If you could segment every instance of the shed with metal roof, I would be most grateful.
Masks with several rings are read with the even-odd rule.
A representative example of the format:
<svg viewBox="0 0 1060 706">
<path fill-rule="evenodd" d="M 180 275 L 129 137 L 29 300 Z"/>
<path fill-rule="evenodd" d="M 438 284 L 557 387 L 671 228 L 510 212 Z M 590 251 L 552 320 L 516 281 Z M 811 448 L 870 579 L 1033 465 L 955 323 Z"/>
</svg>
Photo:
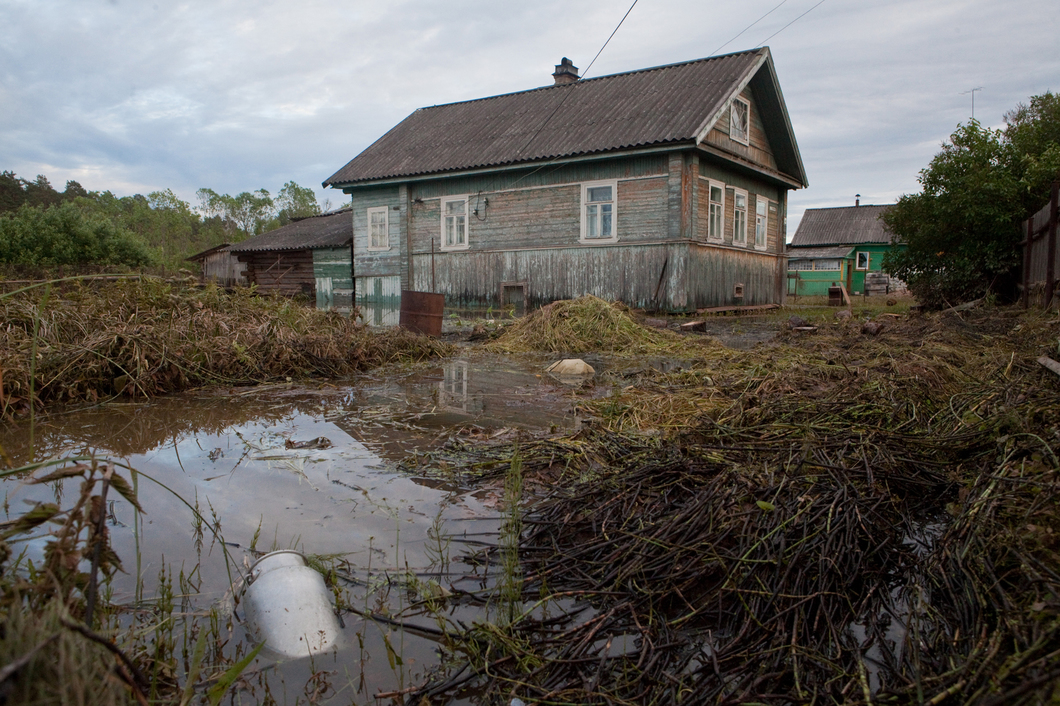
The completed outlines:
<svg viewBox="0 0 1060 706">
<path fill-rule="evenodd" d="M 288 295 L 302 294 L 313 299 L 319 308 L 344 308 L 352 305 L 353 287 L 352 217 L 350 208 L 345 208 L 327 213 L 294 220 L 287 225 L 229 246 L 225 249 L 244 264 L 246 281 L 264 291 L 270 291 Z"/>
</svg>

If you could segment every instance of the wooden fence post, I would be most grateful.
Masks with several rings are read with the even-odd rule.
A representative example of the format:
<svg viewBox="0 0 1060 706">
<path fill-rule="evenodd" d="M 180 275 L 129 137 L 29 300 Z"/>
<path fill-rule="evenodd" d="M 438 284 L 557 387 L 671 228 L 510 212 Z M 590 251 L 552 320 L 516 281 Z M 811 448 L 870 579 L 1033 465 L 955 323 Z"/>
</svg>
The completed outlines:
<svg viewBox="0 0 1060 706">
<path fill-rule="evenodd" d="M 1048 243 L 1045 308 L 1048 308 L 1051 304 L 1056 283 L 1056 265 L 1058 213 L 1060 209 L 1060 182 L 1054 182 L 1052 188 L 1048 229 Z"/>
</svg>

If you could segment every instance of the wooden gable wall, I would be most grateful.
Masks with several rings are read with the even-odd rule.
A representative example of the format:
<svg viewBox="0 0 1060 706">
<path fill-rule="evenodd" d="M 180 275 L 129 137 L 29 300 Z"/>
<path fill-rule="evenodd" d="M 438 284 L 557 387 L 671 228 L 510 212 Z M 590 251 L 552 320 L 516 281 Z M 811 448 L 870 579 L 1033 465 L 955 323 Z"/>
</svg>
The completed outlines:
<svg viewBox="0 0 1060 706">
<path fill-rule="evenodd" d="M 777 162 L 766 135 L 763 122 L 752 91 L 749 85 L 740 93 L 740 97 L 748 102 L 750 109 L 750 126 L 749 145 L 745 145 L 730 138 L 729 134 L 730 124 L 730 109 L 726 109 L 722 116 L 710 131 L 703 142 L 768 168 L 773 171 L 779 170 Z"/>
</svg>

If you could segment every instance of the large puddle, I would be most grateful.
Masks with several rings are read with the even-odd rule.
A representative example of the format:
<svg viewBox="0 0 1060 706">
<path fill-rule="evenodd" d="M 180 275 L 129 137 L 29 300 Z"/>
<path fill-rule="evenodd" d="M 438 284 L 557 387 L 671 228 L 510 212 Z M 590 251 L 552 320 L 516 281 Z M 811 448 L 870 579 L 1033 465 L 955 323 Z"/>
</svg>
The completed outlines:
<svg viewBox="0 0 1060 706">
<path fill-rule="evenodd" d="M 463 554 L 483 542 L 496 544 L 503 519 L 502 492 L 402 474 L 395 463 L 414 451 L 435 447 L 460 429 L 550 431 L 575 426 L 568 389 L 542 375 L 540 364 L 477 356 L 358 380 L 348 385 L 298 385 L 224 389 L 172 396 L 144 403 L 111 403 L 87 410 L 49 416 L 33 425 L 0 427 L 0 443 L 17 466 L 47 458 L 90 454 L 121 461 L 137 471 L 132 479 L 145 512 L 141 515 L 116 493 L 109 494 L 109 523 L 113 546 L 126 569 L 113 580 L 111 602 L 125 606 L 130 615 L 149 611 L 166 581 L 178 597 L 182 616 L 208 616 L 212 607 L 219 615 L 228 656 L 248 650 L 240 607 L 231 614 L 231 585 L 262 552 L 291 548 L 320 558 L 340 576 L 338 601 L 357 610 L 343 610 L 339 647 L 311 658 L 283 659 L 264 651 L 246 674 L 252 702 L 270 694 L 280 703 L 306 699 L 339 703 L 358 702 L 424 682 L 424 671 L 439 664 L 437 645 L 430 633 L 363 619 L 357 611 L 399 616 L 425 585 L 453 588 L 473 594 L 488 587 L 482 568 L 461 562 Z M 26 501 L 58 502 L 64 508 L 77 496 L 79 479 L 51 485 L 29 485 L 17 478 L 4 481 L 6 520 L 23 513 Z M 481 600 L 451 601 L 446 609 L 451 620 L 490 620 Z M 47 538 L 41 536 L 16 548 L 39 565 Z M 430 625 L 421 615 L 403 619 Z"/>
</svg>

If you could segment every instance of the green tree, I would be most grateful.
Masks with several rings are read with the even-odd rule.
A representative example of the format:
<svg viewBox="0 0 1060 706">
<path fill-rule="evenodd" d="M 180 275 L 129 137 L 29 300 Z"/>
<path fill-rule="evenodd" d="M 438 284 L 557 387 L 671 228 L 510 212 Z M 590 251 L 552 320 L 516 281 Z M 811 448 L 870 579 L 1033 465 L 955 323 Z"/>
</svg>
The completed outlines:
<svg viewBox="0 0 1060 706">
<path fill-rule="evenodd" d="M 277 215 L 278 226 L 286 225 L 295 219 L 317 215 L 322 211 L 311 188 L 303 187 L 290 180 L 280 189 L 275 200 L 275 204 L 278 210 Z"/>
<path fill-rule="evenodd" d="M 1012 295 L 1021 258 L 1021 221 L 1047 201 L 1050 182 L 1060 177 L 1060 114 L 1055 96 L 1048 94 L 1032 98 L 1030 106 L 1020 106 L 1006 117 L 1006 130 L 986 129 L 974 120 L 959 127 L 918 177 L 922 192 L 903 196 L 884 216 L 884 222 L 905 249 L 894 249 L 885 256 L 883 266 L 889 273 L 905 281 L 919 301 L 928 308 L 939 308 L 994 292 L 1004 295 Z"/>
<path fill-rule="evenodd" d="M 208 188 L 201 188 L 196 192 L 200 202 L 199 210 L 206 216 L 218 216 L 230 223 L 241 232 L 244 238 L 263 232 L 272 217 L 274 208 L 273 200 L 266 189 L 260 189 L 254 192 L 243 192 L 235 196 L 220 194 Z"/>
<path fill-rule="evenodd" d="M 86 214 L 75 203 L 67 202 L 50 208 L 35 207 L 25 203 L 18 211 L 0 215 L 0 263 L 46 267 L 90 264 L 103 265 L 145 266 L 154 263 L 154 252 L 134 233 L 118 226 L 112 220 L 97 214 Z"/>
</svg>

